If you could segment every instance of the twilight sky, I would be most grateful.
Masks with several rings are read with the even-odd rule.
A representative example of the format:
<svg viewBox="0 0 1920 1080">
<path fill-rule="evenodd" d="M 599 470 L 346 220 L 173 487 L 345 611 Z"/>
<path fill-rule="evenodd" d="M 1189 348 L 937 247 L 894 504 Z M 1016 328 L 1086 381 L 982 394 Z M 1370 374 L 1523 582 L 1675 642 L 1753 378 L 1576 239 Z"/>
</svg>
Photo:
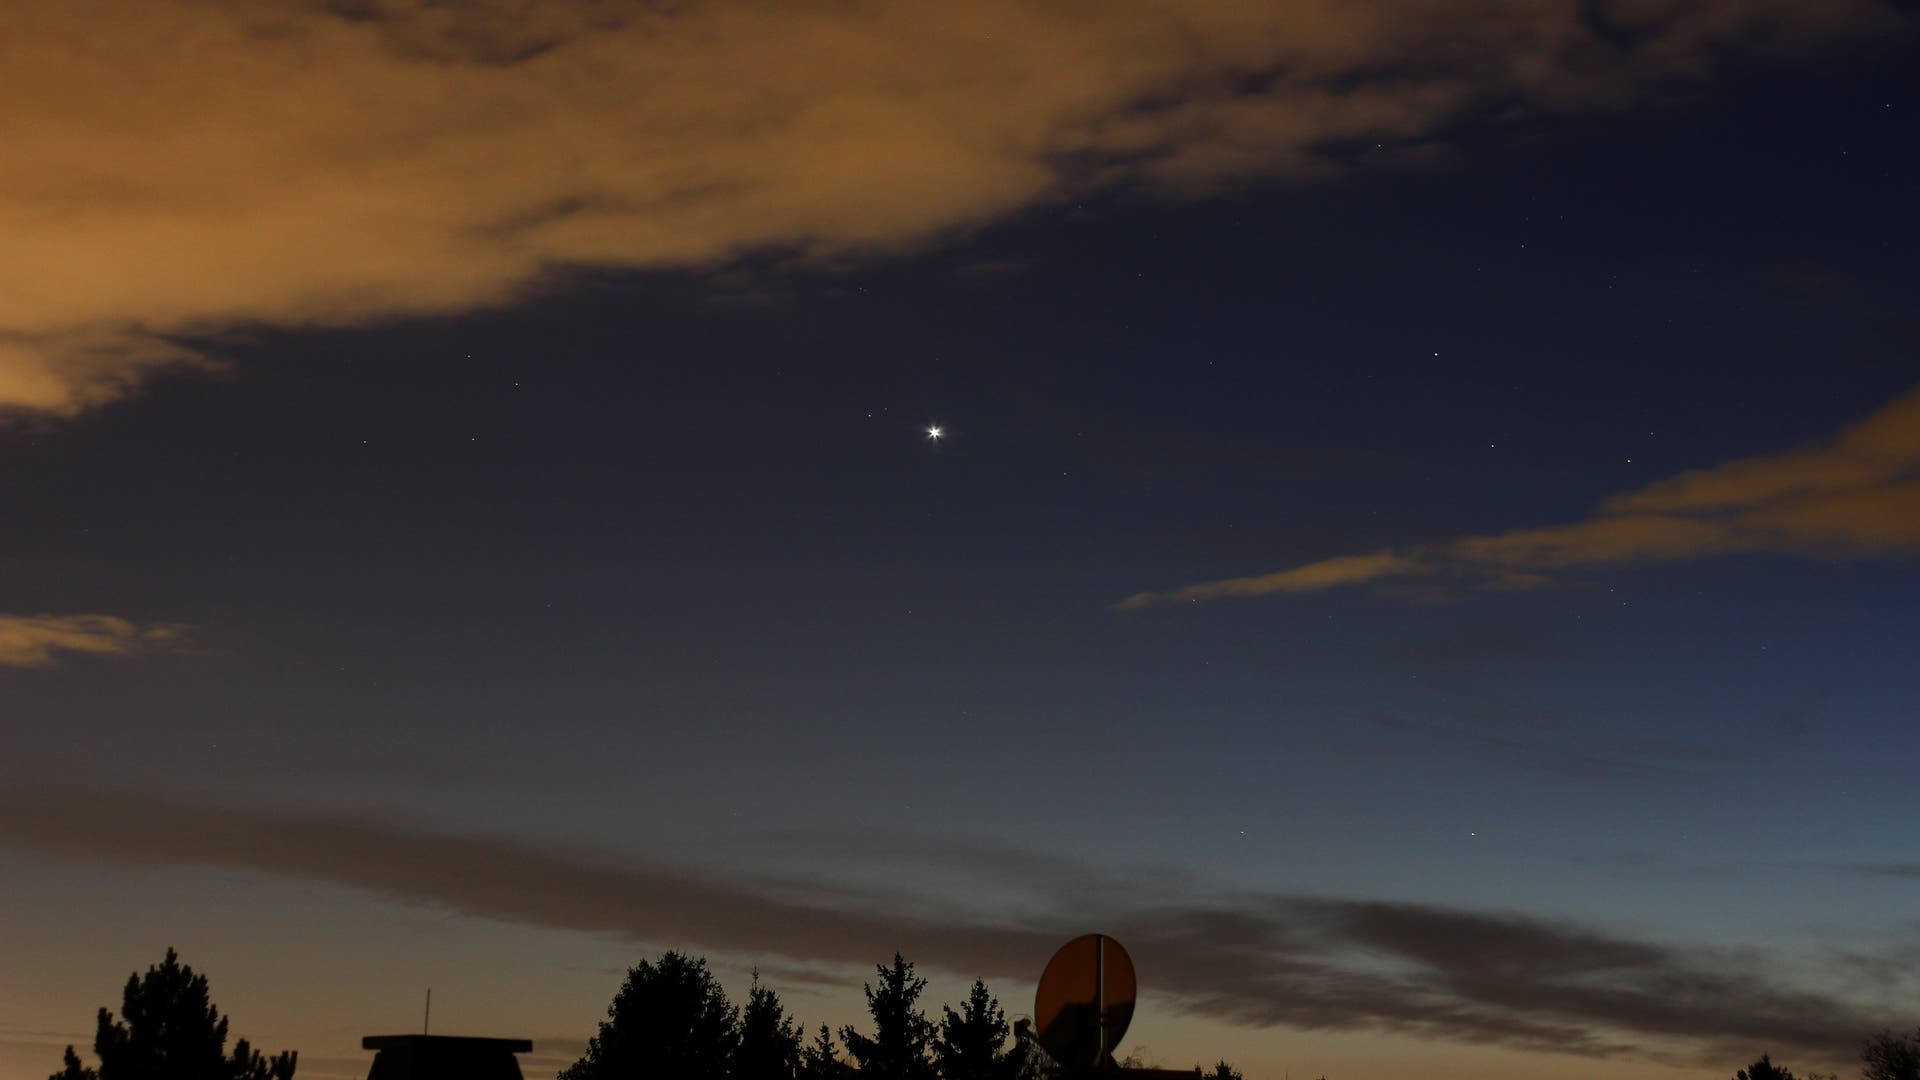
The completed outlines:
<svg viewBox="0 0 1920 1080">
<path fill-rule="evenodd" d="M 862 979 L 898 949 L 933 975 L 932 1005 L 983 975 L 1016 1014 L 1057 943 L 1099 929 L 1130 946 L 1144 992 L 1127 1047 L 1172 1067 L 1229 1057 L 1250 1078 L 1724 1077 L 1758 1055 L 1846 1074 L 1866 1032 L 1920 1023 L 1920 724 L 1920 12 L 1882 0 L 1423 0 L 837 3 L 444 0 L 20 0 L 0 5 L 0 1080 L 43 1078 L 127 977 L 176 946 L 255 1045 L 297 1048 L 308 1080 L 362 1075 L 361 1034 L 413 1030 L 432 985 L 436 1031 L 535 1038 L 529 1080 L 576 1055 L 629 964 L 673 946 L 707 954 L 737 995 L 755 966 L 809 1025 L 857 1020 Z"/>
</svg>

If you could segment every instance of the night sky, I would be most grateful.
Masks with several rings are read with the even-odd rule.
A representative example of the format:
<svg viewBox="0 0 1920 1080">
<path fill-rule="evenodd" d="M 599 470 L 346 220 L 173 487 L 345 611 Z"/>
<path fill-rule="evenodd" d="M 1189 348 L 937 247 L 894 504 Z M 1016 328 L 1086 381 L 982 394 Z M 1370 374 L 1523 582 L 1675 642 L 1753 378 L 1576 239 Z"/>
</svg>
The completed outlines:
<svg viewBox="0 0 1920 1080">
<path fill-rule="evenodd" d="M 881 4 L 14 0 L 0 12 L 0 1077 L 39 1080 L 134 971 L 176 946 L 255 1046 L 297 1048 L 309 1080 L 363 1075 L 360 1035 L 415 1030 L 430 985 L 436 1032 L 535 1038 L 529 1080 L 576 1057 L 628 965 L 673 947 L 705 954 L 737 997 L 754 966 L 809 1026 L 861 1018 L 861 982 L 898 949 L 931 976 L 934 1007 L 982 975 L 1016 1015 L 1056 944 L 1098 929 L 1132 949 L 1144 996 L 1126 1047 L 1169 1067 L 1229 1058 L 1250 1078 L 1723 1077 L 1758 1056 L 1851 1075 L 1865 1034 L 1920 1024 L 1920 262 L 1920 15 L 1875 0 L 1554 0 Z"/>
</svg>

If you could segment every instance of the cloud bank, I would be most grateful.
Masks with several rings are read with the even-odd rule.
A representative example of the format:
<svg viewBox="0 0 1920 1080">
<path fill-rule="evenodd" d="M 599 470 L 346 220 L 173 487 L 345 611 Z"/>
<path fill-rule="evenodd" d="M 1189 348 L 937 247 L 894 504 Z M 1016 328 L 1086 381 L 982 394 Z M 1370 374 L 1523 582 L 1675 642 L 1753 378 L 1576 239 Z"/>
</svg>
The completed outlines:
<svg viewBox="0 0 1920 1080">
<path fill-rule="evenodd" d="M 1362 5 L 1335 0 L 968 0 L 964 3 L 542 0 L 19 0 L 0 9 L 0 412 L 69 415 L 125 394 L 158 369 L 212 361 L 194 346 L 258 325 L 351 325 L 391 317 L 457 312 L 514 298 L 557 267 L 699 267 L 768 248 L 822 258 L 901 250 L 1091 189 L 1125 187 L 1177 197 L 1262 177 L 1314 177 L 1337 171 L 1354 145 L 1412 153 L 1471 110 L 1614 107 L 1665 81 L 1703 79 L 1724 50 L 1777 54 L 1910 29 L 1911 21 L 1877 0 L 1377 0 Z"/>
<path fill-rule="evenodd" d="M 123 618 L 101 614 L 61 615 L 42 614 L 30 616 L 0 615 L 0 667 L 36 668 L 54 665 L 63 653 L 125 655 L 175 646 L 184 638 L 186 629 L 178 624 L 157 623 L 143 626 Z"/>
<path fill-rule="evenodd" d="M 125 864 L 239 869 L 337 885 L 511 923 L 616 935 L 643 944 L 677 943 L 803 965 L 865 966 L 898 950 L 925 964 L 965 975 L 1031 980 L 1060 941 L 1096 922 L 1128 943 L 1149 991 L 1188 1013 L 1248 1026 L 1397 1032 L 1556 1053 L 1694 1061 L 1743 1060 L 1762 1047 L 1832 1061 L 1853 1057 L 1861 1036 L 1886 1020 L 1829 993 L 1786 987 L 1757 971 L 1758 961 L 1609 935 L 1558 921 L 1413 904 L 1266 894 L 1203 897 L 1178 889 L 1089 888 L 1099 872 L 1049 860 L 1050 878 L 1016 852 L 992 862 L 1017 868 L 1024 886 L 1055 890 L 1057 914 L 1019 922 L 931 913 L 928 905 L 866 900 L 833 883 L 803 880 L 747 884 L 490 837 L 433 834 L 348 816 L 225 807 L 152 796 L 69 789 L 0 792 L 0 845 L 20 851 Z M 1133 907 L 1086 902 L 1088 895 L 1132 897 Z"/>
<path fill-rule="evenodd" d="M 1758 552 L 1837 558 L 1920 553 L 1920 389 L 1915 389 L 1821 445 L 1685 472 L 1642 489 L 1609 497 L 1585 521 L 1462 538 L 1435 547 L 1337 557 L 1275 572 L 1134 594 L 1114 606 L 1130 611 L 1160 603 L 1295 593 L 1433 574 L 1494 589 L 1528 588 L 1551 583 L 1555 573 L 1574 568 Z"/>
</svg>

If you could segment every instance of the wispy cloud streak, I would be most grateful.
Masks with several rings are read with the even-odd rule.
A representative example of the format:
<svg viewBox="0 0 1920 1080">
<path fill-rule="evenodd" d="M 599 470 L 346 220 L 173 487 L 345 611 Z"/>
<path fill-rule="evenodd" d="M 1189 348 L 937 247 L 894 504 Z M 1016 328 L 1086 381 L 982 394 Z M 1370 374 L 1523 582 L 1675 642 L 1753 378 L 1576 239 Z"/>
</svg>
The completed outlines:
<svg viewBox="0 0 1920 1080">
<path fill-rule="evenodd" d="M 215 806 L 151 796 L 64 789 L 0 792 L 0 845 L 21 851 L 140 865 L 231 867 L 323 882 L 498 920 L 747 954 L 802 964 L 863 966 L 898 949 L 931 966 L 966 974 L 1029 980 L 1061 937 L 1096 921 L 1129 943 L 1151 991 L 1188 1012 L 1238 1024 L 1302 1029 L 1389 1030 L 1470 1042 L 1593 1056 L 1689 1058 L 1745 1054 L 1762 1045 L 1836 1061 L 1885 1020 L 1830 993 L 1781 986 L 1745 962 L 1703 950 L 1631 940 L 1552 920 L 1413 904 L 1278 895 L 1154 898 L 1139 906 L 1062 903 L 1057 916 L 1008 921 L 918 915 L 895 898 L 867 905 L 835 888 L 809 893 L 805 880 L 775 890 L 496 838 L 425 833 L 357 817 Z M 1069 879 L 1094 873 L 1066 864 L 1047 885 L 1083 897 Z"/>
<path fill-rule="evenodd" d="M 1833 558 L 1920 553 L 1920 389 L 1915 389 L 1820 445 L 1685 472 L 1638 490 L 1608 497 L 1589 518 L 1572 523 L 1460 538 L 1432 547 L 1337 557 L 1269 573 L 1138 593 L 1115 605 L 1125 611 L 1161 603 L 1313 591 L 1423 576 L 1494 589 L 1531 588 L 1551 584 L 1556 573 L 1575 568 L 1696 558 L 1747 552 Z"/>
<path fill-rule="evenodd" d="M 0 614 L 0 667 L 33 668 L 52 666 L 65 654 L 127 655 L 177 646 L 184 639 L 187 629 L 179 624 L 159 623 L 142 625 L 120 617 L 97 614 L 62 615 L 42 614 L 27 616 Z"/>
</svg>

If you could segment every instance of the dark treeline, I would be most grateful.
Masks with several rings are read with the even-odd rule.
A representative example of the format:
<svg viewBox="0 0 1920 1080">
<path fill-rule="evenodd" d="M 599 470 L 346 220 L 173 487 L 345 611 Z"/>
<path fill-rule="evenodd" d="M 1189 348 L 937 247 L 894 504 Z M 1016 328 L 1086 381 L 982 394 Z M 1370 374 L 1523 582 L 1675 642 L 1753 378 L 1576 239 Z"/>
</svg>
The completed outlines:
<svg viewBox="0 0 1920 1080">
<path fill-rule="evenodd" d="M 823 1023 L 809 1035 L 755 972 L 745 1002 L 734 1005 L 702 959 L 671 951 L 631 967 L 582 1056 L 558 1074 L 557 1080 L 1041 1080 L 1049 1070 L 1043 1052 L 1029 1040 L 1015 1040 L 998 1000 L 978 978 L 958 1010 L 943 1004 L 936 1022 L 919 1005 L 926 983 L 899 953 L 865 987 L 871 1027 L 843 1026 L 837 1035 Z M 288 1050 L 268 1058 L 241 1038 L 227 1051 L 228 1020 L 211 1001 L 207 978 L 187 967 L 170 948 L 161 963 L 128 977 L 118 1018 L 104 1006 L 98 1010 L 93 1050 L 99 1064 L 86 1067 L 69 1045 L 62 1068 L 48 1080 L 293 1080 L 298 1054 Z M 1909 1035 L 1883 1031 L 1865 1040 L 1861 1080 L 1920 1080 L 1920 1028 Z M 1732 1080 L 1838 1080 L 1822 1073 L 1795 1073 L 1764 1054 Z M 1201 1080 L 1244 1080 L 1230 1064 L 1221 1060 L 1208 1072 L 1194 1071 Z"/>
<path fill-rule="evenodd" d="M 1920 1027 L 1906 1035 L 1884 1030 L 1868 1038 L 1862 1052 L 1863 1068 L 1861 1074 L 1862 1080 L 1920 1080 Z M 1809 1073 L 1797 1074 L 1790 1069 L 1773 1063 L 1769 1054 L 1763 1054 L 1757 1061 L 1736 1073 L 1733 1080 L 1839 1080 L 1834 1074 Z"/>
<path fill-rule="evenodd" d="M 901 955 L 876 968 L 876 981 L 865 985 L 871 1028 L 846 1025 L 836 1034 L 822 1023 L 809 1038 L 799 1022 L 787 1014 L 776 993 L 755 978 L 744 1005 L 733 1005 L 703 959 L 669 951 L 657 961 L 644 961 L 630 969 L 582 1057 L 559 1074 L 559 1080 L 631 1080 L 644 1077 L 709 1080 L 1034 1080 L 1039 1076 L 1039 1062 L 1020 1045 L 1008 1046 L 1010 1030 L 1003 1008 L 982 981 L 976 980 L 959 1011 L 944 1005 L 937 1023 L 919 1005 L 926 983 Z"/>
</svg>

